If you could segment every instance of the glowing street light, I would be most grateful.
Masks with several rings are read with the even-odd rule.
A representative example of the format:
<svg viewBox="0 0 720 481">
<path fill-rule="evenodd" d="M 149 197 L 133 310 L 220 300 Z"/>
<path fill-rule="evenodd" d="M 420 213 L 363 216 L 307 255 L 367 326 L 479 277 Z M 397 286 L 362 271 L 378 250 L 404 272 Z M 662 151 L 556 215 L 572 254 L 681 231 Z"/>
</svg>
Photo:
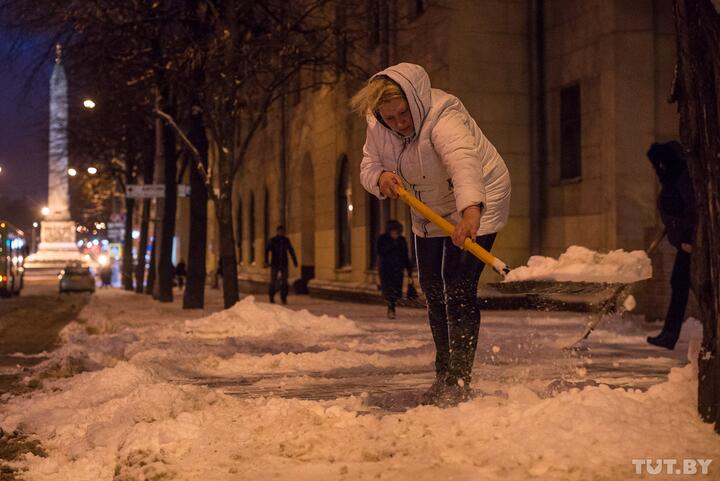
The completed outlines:
<svg viewBox="0 0 720 481">
<path fill-rule="evenodd" d="M 69 168 L 67 172 L 69 176 L 73 177 L 77 175 L 78 172 L 77 171 L 75 168 Z"/>
<path fill-rule="evenodd" d="M 50 210 L 49 207 L 45 206 L 41 209 L 42 216 L 46 216 L 50 214 Z"/>
<path fill-rule="evenodd" d="M 95 108 L 96 104 L 92 99 L 91 99 L 88 98 L 83 100 L 83 107 L 84 107 L 91 110 Z"/>
<path fill-rule="evenodd" d="M 33 222 L 32 226 L 34 227 L 32 228 L 37 228 L 39 226 L 38 222 Z"/>
<path fill-rule="evenodd" d="M 95 175 L 98 171 L 99 170 L 95 167 L 92 166 L 87 168 L 87 172 L 91 175 Z"/>
</svg>

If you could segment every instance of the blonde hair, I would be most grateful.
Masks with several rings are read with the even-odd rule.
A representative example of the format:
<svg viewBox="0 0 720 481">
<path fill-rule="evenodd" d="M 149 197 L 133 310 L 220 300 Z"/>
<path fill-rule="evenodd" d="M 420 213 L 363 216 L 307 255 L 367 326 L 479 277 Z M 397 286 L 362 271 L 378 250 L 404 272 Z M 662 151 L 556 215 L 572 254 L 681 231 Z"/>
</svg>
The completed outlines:
<svg viewBox="0 0 720 481">
<path fill-rule="evenodd" d="M 381 105 L 395 98 L 405 98 L 405 95 L 400 86 L 395 82 L 389 78 L 384 76 L 379 76 L 374 78 L 354 95 L 350 101 L 351 109 L 361 115 L 365 115 L 369 112 L 373 113 L 377 111 Z"/>
</svg>

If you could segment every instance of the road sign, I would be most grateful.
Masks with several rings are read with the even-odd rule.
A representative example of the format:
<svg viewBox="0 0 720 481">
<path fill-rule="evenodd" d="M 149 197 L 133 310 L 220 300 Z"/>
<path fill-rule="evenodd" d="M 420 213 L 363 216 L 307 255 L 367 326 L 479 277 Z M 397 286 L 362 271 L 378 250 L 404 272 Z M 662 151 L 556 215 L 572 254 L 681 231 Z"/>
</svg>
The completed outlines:
<svg viewBox="0 0 720 481">
<path fill-rule="evenodd" d="M 125 229 L 124 223 L 118 222 L 109 222 L 107 228 L 107 235 L 110 240 L 114 242 L 121 242 L 124 236 Z"/>
<path fill-rule="evenodd" d="M 126 218 L 126 217 L 125 213 L 112 213 L 110 216 L 110 222 L 113 223 L 120 223 L 121 225 L 125 222 Z"/>
<path fill-rule="evenodd" d="M 144 185 L 134 184 L 128 184 L 126 187 L 126 196 L 129 198 L 165 198 L 165 184 L 148 184 Z"/>
</svg>

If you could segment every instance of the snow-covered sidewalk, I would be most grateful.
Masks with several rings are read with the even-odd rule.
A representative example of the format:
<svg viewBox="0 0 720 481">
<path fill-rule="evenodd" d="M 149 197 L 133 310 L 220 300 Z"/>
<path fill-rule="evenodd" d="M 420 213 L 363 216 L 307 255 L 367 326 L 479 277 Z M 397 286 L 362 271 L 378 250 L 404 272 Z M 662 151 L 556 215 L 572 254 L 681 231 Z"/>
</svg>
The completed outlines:
<svg viewBox="0 0 720 481">
<path fill-rule="evenodd" d="M 0 424 L 5 430 L 18 429 L 39 439 L 48 457 L 29 455 L 17 465 L 29 480 L 134 480 L 151 479 L 212 480 L 319 479 L 596 480 L 644 479 L 636 474 L 632 459 L 688 458 L 720 460 L 720 444 L 710 425 L 703 424 L 696 413 L 696 372 L 687 361 L 688 346 L 697 346 L 698 323 L 688 322 L 676 351 L 672 354 L 648 347 L 643 338 L 652 330 L 631 319 L 607 319 L 591 337 L 587 351 L 573 352 L 562 349 L 581 335 L 587 315 L 512 311 L 484 313 L 475 368 L 477 399 L 451 409 L 417 406 L 418 397 L 433 379 L 433 342 L 422 310 L 400 310 L 398 320 L 387 321 L 382 306 L 340 303 L 306 298 L 291 298 L 291 309 L 246 298 L 230 310 L 218 312 L 217 297 L 206 312 L 190 312 L 131 293 L 99 290 L 81 315 L 82 321 L 66 326 L 63 346 L 28 376 L 27 383 L 43 382 L 42 390 L 3 399 Z M 720 467 L 711 464 L 708 480 L 720 473 Z"/>
</svg>

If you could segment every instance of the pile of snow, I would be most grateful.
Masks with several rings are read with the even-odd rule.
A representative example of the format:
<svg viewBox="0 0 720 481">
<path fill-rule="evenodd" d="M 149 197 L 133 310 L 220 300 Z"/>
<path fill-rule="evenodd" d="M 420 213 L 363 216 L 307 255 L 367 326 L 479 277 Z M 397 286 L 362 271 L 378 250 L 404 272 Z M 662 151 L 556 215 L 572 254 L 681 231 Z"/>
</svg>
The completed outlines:
<svg viewBox="0 0 720 481">
<path fill-rule="evenodd" d="M 114 367 L 53 382 L 43 393 L 10 399 L 0 415 L 0 424 L 5 430 L 20 429 L 38 435 L 48 456 L 29 455 L 16 466 L 26 469 L 23 479 L 90 481 L 118 479 L 232 480 L 241 478 L 245 480 L 378 479 L 412 480 L 473 479 L 524 481 L 534 478 L 552 481 L 572 479 L 630 479 L 634 474 L 633 458 L 686 458 L 720 459 L 720 447 L 711 425 L 701 423 L 696 410 L 696 366 L 672 369 L 668 382 L 651 387 L 648 391 L 613 389 L 605 385 L 571 390 L 544 400 L 522 385 L 510 387 L 507 398 L 487 396 L 445 411 L 434 407 L 419 407 L 400 414 L 380 416 L 362 415 L 362 399 L 354 397 L 323 401 L 272 398 L 238 399 L 208 388 L 168 383 L 150 372 L 127 363 L 119 363 Z M 717 473 L 717 466 L 710 465 L 710 475 Z"/>
<path fill-rule="evenodd" d="M 570 246 L 558 259 L 541 256 L 532 256 L 526 266 L 519 267 L 511 271 L 505 278 L 505 282 L 533 280 L 587 282 L 622 283 L 631 283 L 652 277 L 652 267 L 650 259 L 644 251 L 639 250 L 628 252 L 621 250 L 615 250 L 605 254 L 597 252 L 581 246 Z"/>
<path fill-rule="evenodd" d="M 327 316 L 315 316 L 306 310 L 296 311 L 272 304 L 262 303 L 257 303 L 253 296 L 248 296 L 230 308 L 200 319 L 186 321 L 185 326 L 188 333 L 193 336 L 203 338 L 241 337 L 247 338 L 300 339 L 305 341 L 331 337 L 357 335 L 365 333 L 354 322 L 342 316 L 335 318 Z"/>
</svg>

